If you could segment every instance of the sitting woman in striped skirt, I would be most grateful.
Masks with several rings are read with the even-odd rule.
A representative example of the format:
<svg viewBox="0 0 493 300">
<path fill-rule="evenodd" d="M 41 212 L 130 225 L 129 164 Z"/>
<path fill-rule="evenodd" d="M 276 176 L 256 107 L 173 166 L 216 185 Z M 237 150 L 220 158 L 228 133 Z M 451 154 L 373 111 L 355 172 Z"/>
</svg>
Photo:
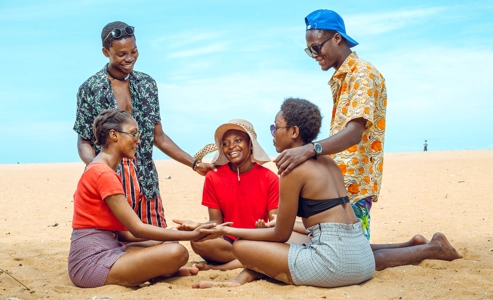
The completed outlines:
<svg viewBox="0 0 493 300">
<path fill-rule="evenodd" d="M 120 176 L 115 171 L 122 158 L 133 159 L 140 143 L 140 133 L 137 123 L 127 111 L 118 109 L 111 109 L 102 112 L 94 121 L 93 129 L 97 145 L 102 146 L 102 150 L 87 167 L 80 180 L 74 195 L 73 229 L 68 260 L 68 270 L 71 281 L 78 287 L 97 287 L 111 284 L 133 286 L 160 277 L 195 275 L 199 271 L 196 267 L 184 268 L 189 256 L 186 248 L 177 243 L 165 243 L 169 241 L 196 240 L 206 235 L 199 230 L 211 227 L 215 224 L 202 225 L 193 231 L 181 231 L 156 227 L 142 222 L 129 205 L 124 193 Z M 125 246 L 122 242 L 128 242 Z"/>
</svg>

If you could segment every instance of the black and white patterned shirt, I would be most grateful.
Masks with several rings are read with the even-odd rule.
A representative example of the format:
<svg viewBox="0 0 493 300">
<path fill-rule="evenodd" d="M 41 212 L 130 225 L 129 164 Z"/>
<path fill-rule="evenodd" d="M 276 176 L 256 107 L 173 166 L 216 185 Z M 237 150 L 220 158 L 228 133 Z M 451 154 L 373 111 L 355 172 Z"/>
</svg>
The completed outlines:
<svg viewBox="0 0 493 300">
<path fill-rule="evenodd" d="M 141 191 L 145 195 L 147 199 L 156 199 L 159 195 L 159 184 L 157 171 L 152 158 L 155 124 L 160 121 L 160 113 L 157 84 L 153 78 L 144 73 L 133 71 L 130 75 L 130 92 L 132 100 L 132 114 L 138 125 L 141 133 L 141 141 L 136 156 L 136 169 Z M 100 71 L 92 76 L 81 85 L 77 94 L 77 105 L 76 120 L 73 128 L 83 139 L 90 140 L 93 148 L 97 154 L 101 151 L 100 147 L 94 144 L 93 125 L 94 119 L 104 110 L 118 107 L 110 82 L 106 72 L 106 66 Z M 121 169 L 117 171 L 121 175 Z"/>
</svg>

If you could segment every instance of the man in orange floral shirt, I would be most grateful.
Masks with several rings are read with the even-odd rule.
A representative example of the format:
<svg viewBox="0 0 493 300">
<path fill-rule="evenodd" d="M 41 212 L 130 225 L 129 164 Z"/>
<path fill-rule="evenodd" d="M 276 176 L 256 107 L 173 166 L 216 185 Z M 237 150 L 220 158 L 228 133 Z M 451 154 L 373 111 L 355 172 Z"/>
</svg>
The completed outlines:
<svg viewBox="0 0 493 300">
<path fill-rule="evenodd" d="M 350 48 L 359 44 L 346 34 L 344 21 L 336 12 L 329 10 L 318 10 L 311 13 L 305 18 L 306 28 L 306 40 L 308 47 L 304 50 L 308 55 L 317 61 L 324 72 L 332 68 L 336 70 L 329 82 L 334 102 L 329 137 L 315 143 L 283 151 L 276 160 L 279 174 L 287 173 L 304 161 L 312 157 L 320 155 L 332 155 L 342 172 L 350 200 L 357 217 L 361 219 L 364 232 L 368 239 L 370 238 L 370 210 L 373 202 L 377 202 L 382 180 L 383 160 L 383 150 L 387 96 L 384 77 L 374 66 L 358 57 Z"/>
</svg>

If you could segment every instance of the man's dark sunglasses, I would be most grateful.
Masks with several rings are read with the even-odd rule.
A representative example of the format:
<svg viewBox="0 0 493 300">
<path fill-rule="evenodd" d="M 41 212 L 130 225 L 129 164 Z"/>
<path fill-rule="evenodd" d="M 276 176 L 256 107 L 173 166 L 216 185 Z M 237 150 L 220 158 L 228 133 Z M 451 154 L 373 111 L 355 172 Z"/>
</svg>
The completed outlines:
<svg viewBox="0 0 493 300">
<path fill-rule="evenodd" d="M 335 35 L 335 33 L 325 39 L 321 42 L 316 44 L 314 44 L 304 49 L 305 53 L 309 56 L 311 57 L 320 55 L 323 45 Z"/>
<path fill-rule="evenodd" d="M 114 29 L 110 32 L 108 34 L 103 41 L 104 41 L 111 35 L 114 37 L 112 38 L 118 39 L 123 36 L 124 31 L 128 36 L 132 36 L 134 33 L 134 26 L 126 26 L 126 27 L 119 29 Z"/>
</svg>

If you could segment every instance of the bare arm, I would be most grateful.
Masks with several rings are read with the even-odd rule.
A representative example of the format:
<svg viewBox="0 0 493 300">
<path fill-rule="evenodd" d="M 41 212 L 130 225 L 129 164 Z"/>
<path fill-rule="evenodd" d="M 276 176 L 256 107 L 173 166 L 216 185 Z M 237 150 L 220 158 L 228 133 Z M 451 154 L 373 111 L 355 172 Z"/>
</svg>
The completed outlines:
<svg viewBox="0 0 493 300">
<path fill-rule="evenodd" d="M 79 134 L 78 136 L 77 145 L 79 155 L 82 161 L 87 165 L 92 162 L 95 156 L 95 152 L 91 145 L 90 141 L 82 138 Z"/>
<path fill-rule="evenodd" d="M 176 219 L 171 220 L 175 223 L 180 224 L 177 227 L 178 230 L 187 230 L 189 231 L 194 230 L 198 227 L 202 225 L 209 224 L 219 224 L 223 223 L 223 218 L 221 210 L 209 208 L 209 221 L 204 223 L 195 222 L 195 221 Z"/>
<path fill-rule="evenodd" d="M 118 194 L 116 195 L 108 196 L 105 200 L 108 205 L 115 216 L 128 230 L 133 236 L 139 240 L 143 239 L 146 240 L 172 241 L 189 240 L 196 240 L 206 235 L 200 233 L 200 228 L 209 228 L 213 226 L 211 225 L 203 227 L 201 226 L 194 231 L 181 231 L 162 228 L 142 223 L 142 222 L 128 204 L 127 200 L 123 194 Z M 125 238 L 133 240 L 128 234 Z"/>
<path fill-rule="evenodd" d="M 341 152 L 361 142 L 362 135 L 365 129 L 366 124 L 366 120 L 362 118 L 359 118 L 349 121 L 345 128 L 336 134 L 318 142 L 322 147 L 322 155 L 332 154 Z M 275 160 L 278 170 L 278 174 L 286 174 L 290 172 L 301 163 L 312 157 L 316 154 L 312 144 L 308 144 L 304 146 L 284 150 Z"/>
<path fill-rule="evenodd" d="M 179 147 L 164 133 L 161 122 L 157 122 L 154 127 L 154 144 L 157 148 L 170 157 L 175 160 L 187 166 L 192 167 L 194 162 L 194 158 L 184 151 Z M 197 165 L 196 170 L 199 174 L 204 176 L 210 170 L 214 170 L 216 169 L 214 165 L 206 163 L 201 163 Z"/>
</svg>

